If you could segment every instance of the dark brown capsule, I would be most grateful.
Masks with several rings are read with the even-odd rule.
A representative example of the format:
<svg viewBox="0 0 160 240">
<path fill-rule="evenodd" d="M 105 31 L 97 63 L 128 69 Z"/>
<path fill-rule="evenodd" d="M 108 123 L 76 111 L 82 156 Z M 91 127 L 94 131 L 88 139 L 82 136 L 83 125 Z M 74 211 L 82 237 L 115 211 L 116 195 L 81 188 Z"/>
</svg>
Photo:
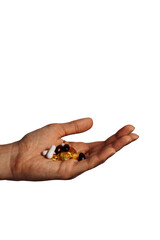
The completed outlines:
<svg viewBox="0 0 160 240">
<path fill-rule="evenodd" d="M 55 150 L 56 155 L 57 154 L 61 152 L 62 150 L 62 145 L 58 145 Z"/>
<path fill-rule="evenodd" d="M 62 150 L 60 151 L 64 152 L 68 152 L 70 148 L 71 147 L 67 144 L 63 145 L 65 146 L 62 146 Z"/>
<path fill-rule="evenodd" d="M 85 154 L 81 152 L 79 155 L 78 161 L 80 161 L 84 159 L 85 159 Z"/>
</svg>

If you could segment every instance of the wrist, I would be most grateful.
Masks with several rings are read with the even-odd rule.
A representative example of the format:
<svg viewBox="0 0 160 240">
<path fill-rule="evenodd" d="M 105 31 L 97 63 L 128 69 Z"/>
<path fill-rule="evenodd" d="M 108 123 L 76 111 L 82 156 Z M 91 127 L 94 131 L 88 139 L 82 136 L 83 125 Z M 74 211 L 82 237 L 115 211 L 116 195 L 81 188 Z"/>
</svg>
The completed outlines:
<svg viewBox="0 0 160 240">
<path fill-rule="evenodd" d="M 16 159 L 18 154 L 18 142 L 13 143 L 4 145 L 0 145 L 0 180 L 9 180 L 13 179 L 12 168 L 12 163 L 15 162 Z"/>
</svg>

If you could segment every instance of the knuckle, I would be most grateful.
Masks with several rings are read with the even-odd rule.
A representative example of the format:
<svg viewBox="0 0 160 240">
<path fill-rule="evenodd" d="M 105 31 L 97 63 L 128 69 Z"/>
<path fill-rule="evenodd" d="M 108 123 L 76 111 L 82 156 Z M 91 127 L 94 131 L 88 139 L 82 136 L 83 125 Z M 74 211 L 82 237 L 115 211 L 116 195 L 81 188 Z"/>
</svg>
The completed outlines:
<svg viewBox="0 0 160 240">
<path fill-rule="evenodd" d="M 79 132 L 79 127 L 76 121 L 74 122 L 73 123 L 75 129 L 75 132 Z"/>
<path fill-rule="evenodd" d="M 56 127 L 56 125 L 59 125 L 55 123 L 51 123 L 46 126 L 50 129 L 52 129 Z"/>
</svg>

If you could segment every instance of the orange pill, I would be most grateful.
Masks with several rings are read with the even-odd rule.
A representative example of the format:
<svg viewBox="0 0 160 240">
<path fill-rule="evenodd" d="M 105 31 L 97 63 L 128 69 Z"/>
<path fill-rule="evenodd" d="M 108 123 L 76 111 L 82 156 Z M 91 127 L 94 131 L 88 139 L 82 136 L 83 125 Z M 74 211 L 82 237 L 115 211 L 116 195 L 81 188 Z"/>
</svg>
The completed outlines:
<svg viewBox="0 0 160 240">
<path fill-rule="evenodd" d="M 59 161 L 60 159 L 60 155 L 58 154 L 53 154 L 52 159 L 52 160 Z"/>
<path fill-rule="evenodd" d="M 79 154 L 77 153 L 73 153 L 72 156 L 73 159 L 78 159 L 79 158 Z"/>
<path fill-rule="evenodd" d="M 70 147 L 69 152 L 72 154 L 76 153 L 76 150 L 72 147 Z"/>
<path fill-rule="evenodd" d="M 60 160 L 64 161 L 65 160 L 70 160 L 68 159 L 72 158 L 72 154 L 69 152 L 61 152 L 60 155 Z"/>
</svg>

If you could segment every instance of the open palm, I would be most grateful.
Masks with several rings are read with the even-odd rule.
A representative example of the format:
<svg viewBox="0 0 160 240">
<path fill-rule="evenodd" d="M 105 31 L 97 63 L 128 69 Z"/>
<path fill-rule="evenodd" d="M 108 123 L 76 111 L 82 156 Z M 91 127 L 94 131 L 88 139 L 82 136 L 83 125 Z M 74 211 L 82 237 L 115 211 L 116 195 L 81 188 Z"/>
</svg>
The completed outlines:
<svg viewBox="0 0 160 240">
<path fill-rule="evenodd" d="M 133 133 L 134 128 L 132 125 L 128 125 L 119 130 L 118 132 L 106 140 L 88 143 L 82 142 L 66 142 L 71 146 L 75 148 L 78 153 L 82 152 L 86 154 L 86 159 L 79 161 L 72 159 L 64 161 L 54 161 L 51 159 L 47 159 L 43 156 L 41 154 L 44 149 L 49 149 L 51 145 L 58 145 L 65 141 L 61 138 L 63 137 L 72 134 L 84 132 L 92 127 L 93 123 L 92 118 L 85 118 L 65 123 L 58 123 L 50 124 L 46 126 L 25 135 L 21 140 L 17 142 L 18 149 L 16 158 L 12 159 L 11 166 L 12 173 L 15 180 L 39 180 L 62 179 L 70 179 L 75 177 L 86 171 L 95 167 L 104 162 L 119 150 L 125 146 L 138 138 L 138 135 Z"/>
</svg>

